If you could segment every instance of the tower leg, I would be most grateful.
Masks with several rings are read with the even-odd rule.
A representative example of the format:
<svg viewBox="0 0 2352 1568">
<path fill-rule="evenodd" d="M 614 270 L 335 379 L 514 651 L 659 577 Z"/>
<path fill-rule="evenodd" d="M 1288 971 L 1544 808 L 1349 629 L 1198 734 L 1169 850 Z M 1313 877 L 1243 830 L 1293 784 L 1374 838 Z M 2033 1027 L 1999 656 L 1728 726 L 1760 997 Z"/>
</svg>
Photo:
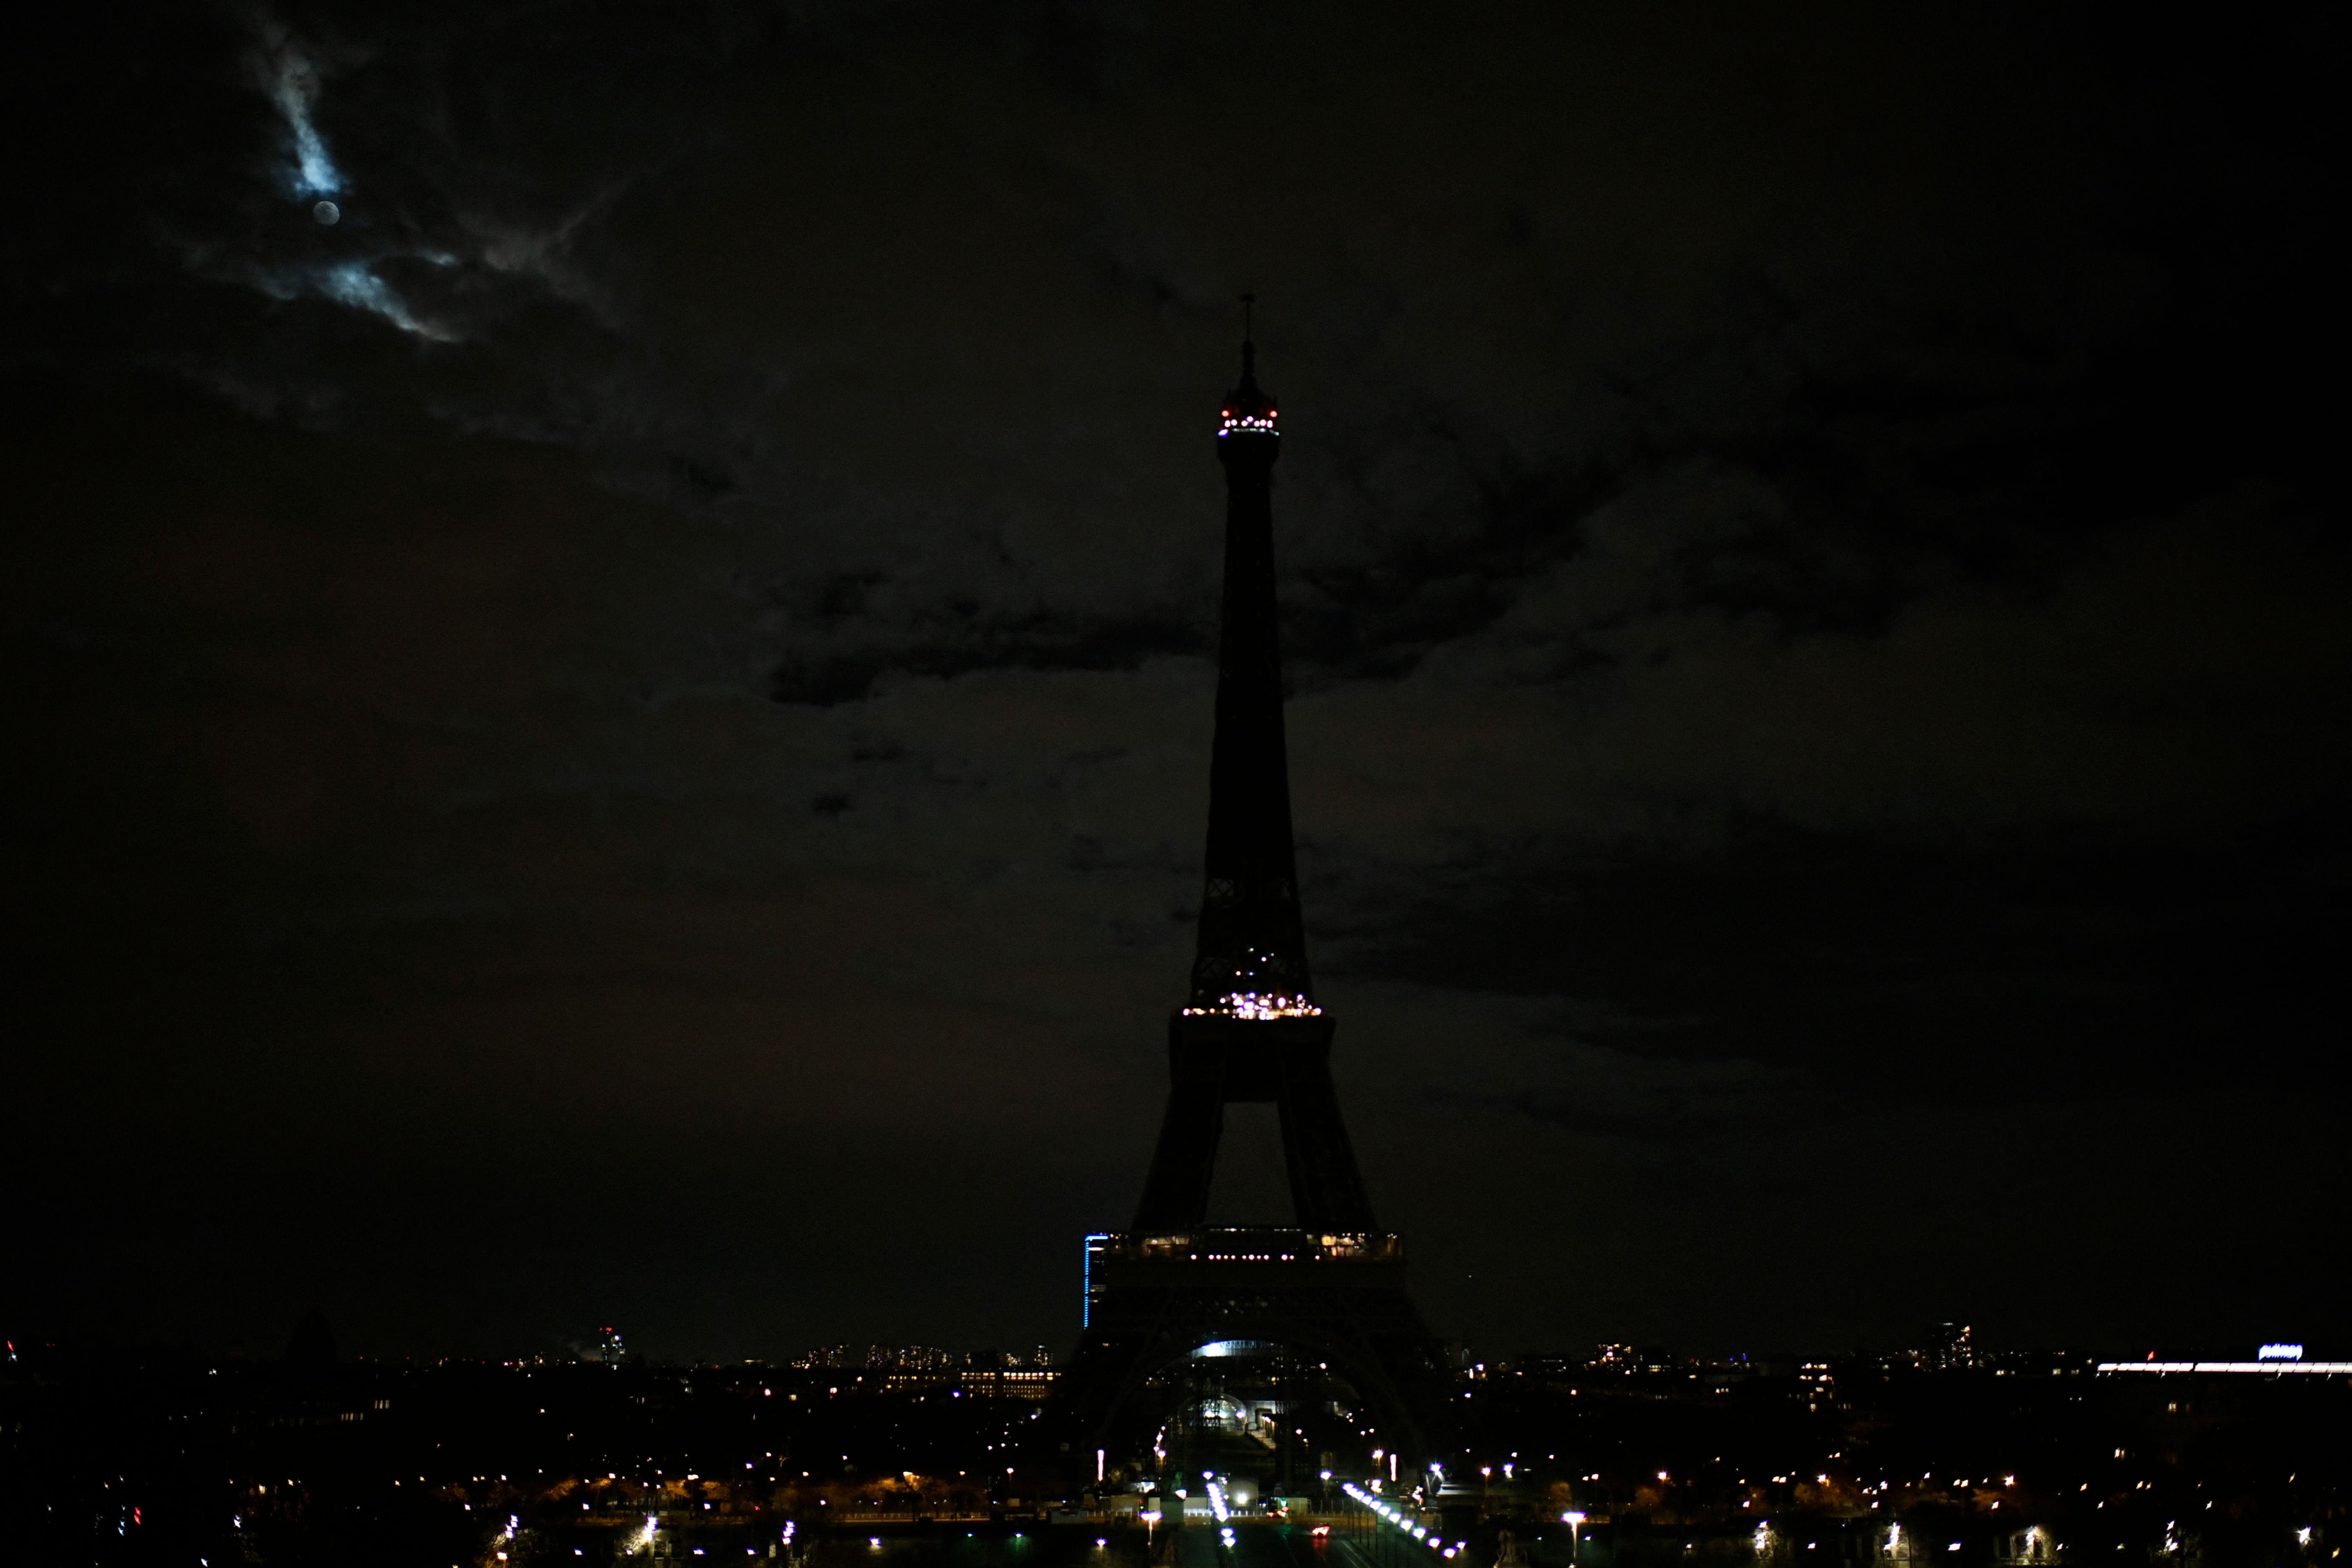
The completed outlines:
<svg viewBox="0 0 2352 1568">
<path fill-rule="evenodd" d="M 1291 1061 L 1285 1064 L 1277 1103 L 1288 1178 L 1298 1225 L 1309 1232 L 1362 1234 L 1377 1229 L 1326 1062 Z"/>
<path fill-rule="evenodd" d="M 1143 1194 L 1131 1229 L 1141 1235 L 1190 1231 L 1204 1222 L 1223 1124 L 1223 1086 L 1220 1075 L 1197 1068 L 1181 1074 L 1173 1083 Z"/>
</svg>

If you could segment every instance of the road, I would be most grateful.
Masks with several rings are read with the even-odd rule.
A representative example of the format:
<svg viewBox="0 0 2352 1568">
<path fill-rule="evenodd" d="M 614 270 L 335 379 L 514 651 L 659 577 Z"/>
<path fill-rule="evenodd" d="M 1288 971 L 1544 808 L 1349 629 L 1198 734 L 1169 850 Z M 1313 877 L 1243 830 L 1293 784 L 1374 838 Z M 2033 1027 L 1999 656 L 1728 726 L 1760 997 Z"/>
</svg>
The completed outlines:
<svg viewBox="0 0 2352 1568">
<path fill-rule="evenodd" d="M 1205 1521 L 1189 1523 L 1183 1528 L 1177 1548 L 1177 1568 L 1376 1568 L 1349 1532 L 1335 1531 L 1328 1537 L 1315 1538 L 1307 1527 L 1237 1520 L 1233 1521 L 1235 1542 L 1230 1552 L 1221 1545 L 1217 1527 Z"/>
</svg>

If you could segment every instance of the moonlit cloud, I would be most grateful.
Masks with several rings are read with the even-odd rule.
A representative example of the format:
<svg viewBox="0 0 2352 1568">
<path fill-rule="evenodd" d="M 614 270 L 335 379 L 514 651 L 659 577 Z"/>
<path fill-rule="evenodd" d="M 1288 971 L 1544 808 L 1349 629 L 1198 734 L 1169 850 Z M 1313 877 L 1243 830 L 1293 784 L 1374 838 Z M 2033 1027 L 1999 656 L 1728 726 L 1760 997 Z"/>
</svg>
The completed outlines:
<svg viewBox="0 0 2352 1568">
<path fill-rule="evenodd" d="M 321 290 L 339 302 L 374 313 L 404 331 L 436 341 L 453 341 L 454 335 L 416 317 L 363 262 L 349 261 L 329 268 L 320 278 Z"/>
<path fill-rule="evenodd" d="M 316 65 L 289 41 L 278 47 L 268 86 L 269 98 L 282 117 L 293 156 L 293 165 L 287 174 L 293 195 L 304 199 L 341 195 L 345 183 L 312 119 L 312 110 L 320 89 Z"/>
<path fill-rule="evenodd" d="M 312 209 L 320 226 L 335 226 L 344 216 L 339 205 L 320 198 L 343 195 L 351 184 L 315 122 L 314 113 L 322 88 L 317 60 L 281 27 L 272 22 L 264 27 L 267 56 L 265 91 L 280 120 L 289 163 L 279 171 L 284 188 L 299 202 L 319 204 Z M 409 334 L 435 342 L 454 342 L 459 334 L 420 316 L 377 274 L 376 264 L 386 254 L 425 259 L 440 268 L 457 265 L 458 258 L 439 248 L 397 249 L 368 258 L 352 258 L 290 268 L 271 258 L 246 268 L 246 278 L 263 292 L 283 300 L 312 293 L 375 317 Z"/>
</svg>

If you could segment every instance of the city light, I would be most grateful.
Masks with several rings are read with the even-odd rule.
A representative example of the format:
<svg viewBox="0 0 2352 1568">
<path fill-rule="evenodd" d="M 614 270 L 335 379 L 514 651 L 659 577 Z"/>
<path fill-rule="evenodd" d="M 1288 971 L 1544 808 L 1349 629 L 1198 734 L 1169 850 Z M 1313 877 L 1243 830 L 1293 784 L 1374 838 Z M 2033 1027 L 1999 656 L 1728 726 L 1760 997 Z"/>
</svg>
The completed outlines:
<svg viewBox="0 0 2352 1568">
<path fill-rule="evenodd" d="M 1342 1485 L 1344 1493 L 1397 1529 L 1447 1556 L 1442 1538 L 1431 1536 L 1426 1527 L 1412 1521 L 1408 1516 L 1381 1499 L 1350 1481 Z M 1458 1551 L 1465 1542 L 1458 1543 L 1454 1550 Z"/>
</svg>

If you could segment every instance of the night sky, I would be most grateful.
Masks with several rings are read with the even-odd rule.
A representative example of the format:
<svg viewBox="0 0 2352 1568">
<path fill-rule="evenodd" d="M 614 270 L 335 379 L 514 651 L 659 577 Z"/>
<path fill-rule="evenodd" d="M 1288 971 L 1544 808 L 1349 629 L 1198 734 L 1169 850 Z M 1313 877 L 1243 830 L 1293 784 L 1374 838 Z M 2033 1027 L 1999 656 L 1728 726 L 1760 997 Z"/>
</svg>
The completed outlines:
<svg viewBox="0 0 2352 1568">
<path fill-rule="evenodd" d="M 0 1322 L 12 1334 L 272 1353 L 313 1301 L 364 1354 L 530 1354 L 608 1321 L 656 1355 L 781 1356 L 825 1340 L 1067 1349 L 1077 1330 L 1079 1237 L 1127 1220 L 1150 1150 L 1200 894 L 1223 487 L 1211 437 L 1253 289 L 1264 378 L 1284 399 L 1276 502 L 1301 879 L 1341 1094 L 1382 1220 L 1407 1235 L 1431 1325 L 1490 1354 L 1622 1338 L 1703 1352 L 1892 1348 L 1957 1315 L 1988 1342 L 2134 1352 L 2347 1334 L 2347 753 L 2352 598 L 2343 491 L 2338 13 L 2214 7 L 2176 30 L 2112 7 L 479 4 L 60 7 L 5 51 L 5 396 L 12 950 Z M 1221 1213 L 1278 1218 L 1271 1111 L 1233 1118 Z"/>
</svg>

